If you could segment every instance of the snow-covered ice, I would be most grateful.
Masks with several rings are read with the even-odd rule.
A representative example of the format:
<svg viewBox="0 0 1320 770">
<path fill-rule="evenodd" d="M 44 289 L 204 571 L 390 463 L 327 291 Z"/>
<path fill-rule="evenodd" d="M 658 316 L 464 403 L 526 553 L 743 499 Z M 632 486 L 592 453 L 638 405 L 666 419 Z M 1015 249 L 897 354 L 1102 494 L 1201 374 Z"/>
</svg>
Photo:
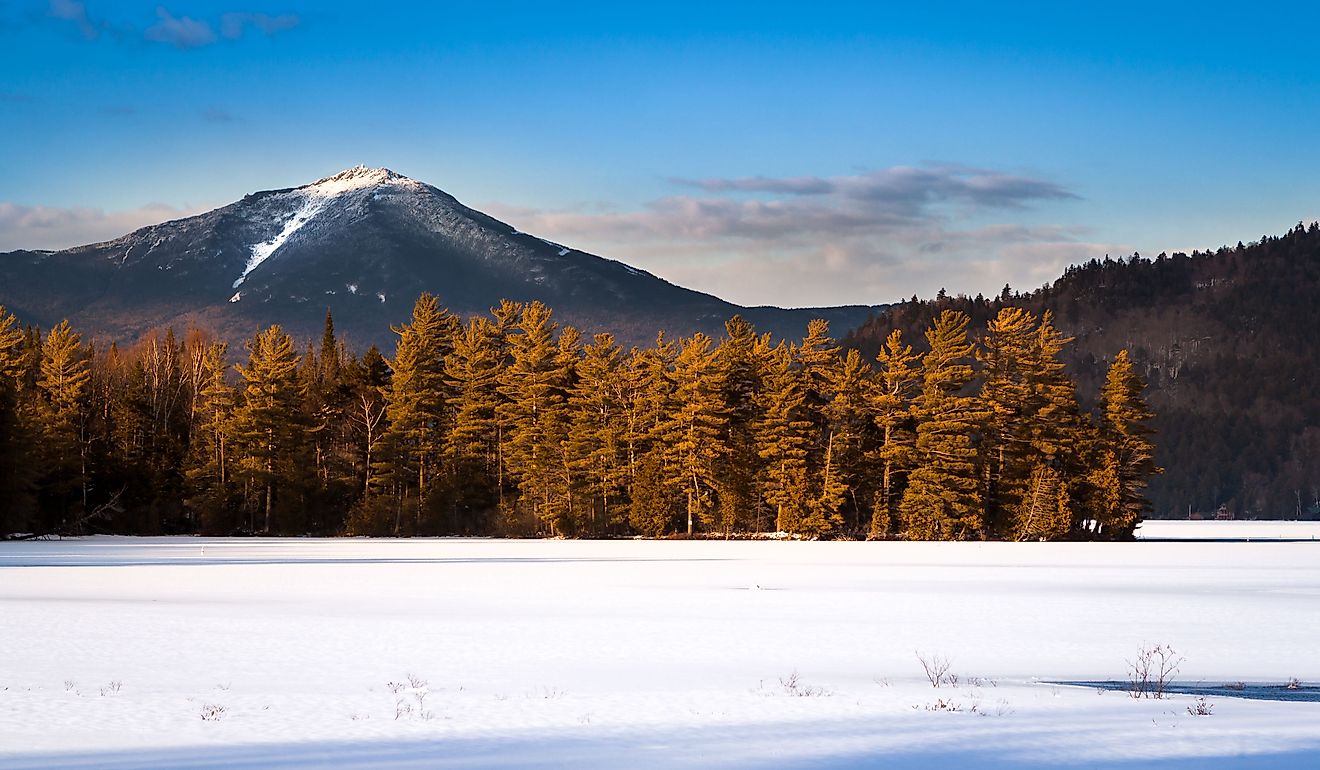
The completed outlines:
<svg viewBox="0 0 1320 770">
<path fill-rule="evenodd" d="M 1308 542 L 1071 544 L 806 542 L 95 538 L 0 545 L 0 767 L 194 768 L 867 767 L 1283 768 L 1320 766 L 1320 704 L 1214 698 L 1212 716 L 1190 716 L 1191 697 L 1136 701 L 1119 692 L 1053 685 L 1050 681 L 1119 679 L 1142 644 L 1168 642 L 1186 657 L 1179 679 L 1185 682 L 1320 681 L 1320 545 Z M 949 657 L 959 685 L 933 689 L 922 674 L 914 651 Z"/>
<path fill-rule="evenodd" d="M 1230 521 L 1146 520 L 1138 528 L 1137 537 L 1143 539 L 1160 540 L 1320 540 L 1320 521 Z"/>
</svg>

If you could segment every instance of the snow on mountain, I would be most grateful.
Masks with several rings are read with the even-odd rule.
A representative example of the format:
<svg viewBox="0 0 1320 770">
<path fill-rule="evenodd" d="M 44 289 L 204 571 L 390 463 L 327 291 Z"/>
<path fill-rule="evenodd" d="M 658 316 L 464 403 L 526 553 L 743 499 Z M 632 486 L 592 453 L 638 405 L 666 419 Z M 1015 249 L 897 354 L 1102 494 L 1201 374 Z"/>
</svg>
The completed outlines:
<svg viewBox="0 0 1320 770">
<path fill-rule="evenodd" d="M 274 238 L 257 244 L 252 247 L 252 254 L 239 278 L 232 285 L 233 289 L 239 287 L 250 273 L 258 267 L 278 249 L 300 228 L 319 213 L 329 202 L 329 197 L 313 196 L 306 196 L 306 199 L 285 224 L 283 229 Z"/>
<path fill-rule="evenodd" d="M 861 307 L 794 310 L 742 308 L 709 295 L 676 286 L 642 270 L 527 233 L 466 206 L 442 190 L 386 169 L 357 166 L 302 186 L 253 193 L 236 202 L 198 216 L 153 225 L 114 240 L 53 253 L 19 252 L 0 256 L 0 301 L 34 323 L 50 325 L 66 317 L 91 333 L 133 337 L 155 326 L 207 326 L 232 339 L 243 339 L 265 324 L 278 323 L 301 335 L 316 333 L 327 307 L 355 341 L 391 344 L 390 326 L 406 320 L 413 298 L 428 290 L 452 309 L 461 314 L 483 313 L 503 299 L 546 302 L 559 320 L 586 331 L 611 330 L 624 342 L 650 342 L 661 328 L 673 335 L 720 332 L 726 319 L 739 312 L 775 335 L 799 337 L 812 317 L 826 317 L 840 334 L 862 322 L 875 308 Z"/>
<path fill-rule="evenodd" d="M 415 192 L 424 188 L 420 183 L 384 168 L 370 168 L 360 165 L 302 187 L 277 195 L 272 203 L 288 201 L 297 206 L 284 222 L 283 227 L 275 236 L 252 246 L 251 255 L 242 273 L 233 283 L 231 288 L 238 288 L 252 272 L 276 252 L 295 233 L 338 199 L 351 193 L 370 192 L 372 200 L 381 200 L 383 187 L 396 187 Z"/>
</svg>

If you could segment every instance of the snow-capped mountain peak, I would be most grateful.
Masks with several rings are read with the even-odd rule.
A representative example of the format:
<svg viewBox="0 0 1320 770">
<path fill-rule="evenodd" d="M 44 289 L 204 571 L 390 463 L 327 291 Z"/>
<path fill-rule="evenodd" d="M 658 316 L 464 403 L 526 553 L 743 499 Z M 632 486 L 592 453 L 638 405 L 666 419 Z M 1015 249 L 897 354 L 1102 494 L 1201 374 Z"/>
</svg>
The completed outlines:
<svg viewBox="0 0 1320 770">
<path fill-rule="evenodd" d="M 316 195 L 331 196 L 346 192 L 389 185 L 422 186 L 418 182 L 386 168 L 375 168 L 359 165 L 296 189 Z"/>
<path fill-rule="evenodd" d="M 670 284 L 644 271 L 527 233 L 467 206 L 443 190 L 384 168 L 355 166 L 307 184 L 255 192 L 213 211 L 140 229 L 115 240 L 51 253 L 22 252 L 0 263 L 0 303 L 23 310 L 31 322 L 50 325 L 68 317 L 92 333 L 133 336 L 154 327 L 204 325 L 233 340 L 247 338 L 256 324 L 278 323 L 298 334 L 319 334 L 327 307 L 341 328 L 360 342 L 394 343 L 390 327 L 406 319 L 412 300 L 425 291 L 439 295 L 449 309 L 460 314 L 484 313 L 504 299 L 547 302 L 560 321 L 586 331 L 611 330 L 626 344 L 651 341 L 660 328 L 678 336 L 697 330 L 716 335 L 735 312 L 777 334 L 800 337 L 808 318 L 826 317 L 843 331 L 865 320 L 871 309 L 795 310 L 744 308 Z"/>
<path fill-rule="evenodd" d="M 266 238 L 249 246 L 250 253 L 241 273 L 233 282 L 231 288 L 238 288 L 246 281 L 249 275 L 273 255 L 292 237 L 338 201 L 350 206 L 366 197 L 379 197 L 384 192 L 420 192 L 425 188 L 421 183 L 386 168 L 374 168 L 358 165 L 304 186 L 277 193 L 269 200 L 272 205 L 284 204 L 281 210 L 271 216 L 279 223 L 279 229 Z M 239 294 L 229 301 L 239 301 Z"/>
</svg>

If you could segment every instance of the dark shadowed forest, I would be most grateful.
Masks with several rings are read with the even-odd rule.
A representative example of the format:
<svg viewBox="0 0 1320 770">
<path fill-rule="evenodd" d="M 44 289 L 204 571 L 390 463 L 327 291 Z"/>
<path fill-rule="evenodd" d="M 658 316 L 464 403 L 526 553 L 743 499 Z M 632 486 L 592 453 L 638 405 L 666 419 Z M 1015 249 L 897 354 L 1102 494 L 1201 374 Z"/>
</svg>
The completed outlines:
<svg viewBox="0 0 1320 770">
<path fill-rule="evenodd" d="M 1116 350 L 1128 350 L 1139 373 L 1149 381 L 1148 401 L 1156 414 L 1151 423 L 1157 437 L 1156 462 L 1166 470 L 1149 485 L 1154 517 L 1186 518 L 1190 514 L 1267 518 L 1320 518 L 1320 340 L 1320 225 L 1312 223 L 1279 236 L 1208 252 L 1097 260 L 1071 268 L 1050 286 L 1023 295 L 1006 287 L 999 297 L 949 297 L 900 303 L 844 340 L 871 356 L 895 327 L 910 336 L 947 309 L 970 314 L 976 333 L 1005 306 L 1024 307 L 1038 314 L 1051 311 L 1061 331 L 1076 339 L 1061 354 L 1085 404 L 1095 404 Z"/>
</svg>

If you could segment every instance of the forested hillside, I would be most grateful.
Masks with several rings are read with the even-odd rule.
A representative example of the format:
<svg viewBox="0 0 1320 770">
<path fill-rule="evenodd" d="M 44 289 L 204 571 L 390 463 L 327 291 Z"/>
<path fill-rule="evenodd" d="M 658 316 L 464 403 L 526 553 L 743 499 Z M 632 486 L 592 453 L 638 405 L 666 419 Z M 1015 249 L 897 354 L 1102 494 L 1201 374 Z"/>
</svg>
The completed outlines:
<svg viewBox="0 0 1320 770">
<path fill-rule="evenodd" d="M 246 361 L 234 367 L 228 344 L 201 332 L 152 334 L 127 349 L 86 343 L 66 321 L 43 334 L 0 312 L 0 533 L 162 532 L 403 535 L 488 534 L 575 536 L 780 533 L 790 536 L 937 539 L 1128 538 L 1147 508 L 1143 489 L 1154 472 L 1142 380 L 1123 352 L 1112 357 L 1098 410 L 1082 410 L 1060 357 L 1070 342 L 1046 316 L 1007 307 L 990 320 L 979 344 L 972 342 L 968 315 L 948 309 L 924 330 L 926 354 L 918 354 L 899 331 L 888 335 L 875 363 L 836 345 L 820 320 L 796 344 L 777 343 L 735 315 L 718 341 L 702 333 L 625 350 L 607 333 L 585 339 L 539 303 L 503 303 L 488 315 L 462 320 L 423 294 L 387 357 L 373 347 L 358 355 L 339 341 L 328 313 L 321 341 L 304 347 L 275 325 L 245 343 Z"/>
<path fill-rule="evenodd" d="M 1061 331 L 1077 339 L 1062 355 L 1086 402 L 1095 403 L 1105 371 L 1117 351 L 1127 349 L 1150 386 L 1149 401 L 1156 413 L 1157 461 L 1166 471 L 1150 483 L 1155 516 L 1212 515 L 1222 509 L 1235 515 L 1272 518 L 1320 515 L 1320 226 L 1313 223 L 1255 243 L 1207 252 L 1097 260 L 1072 268 L 1050 286 L 1022 295 L 1006 288 L 1000 297 L 947 297 L 901 303 L 854 332 L 845 342 L 872 356 L 893 327 L 916 332 L 947 308 L 969 313 L 977 330 L 1004 306 L 1021 306 L 1038 313 L 1052 311 Z"/>
</svg>

